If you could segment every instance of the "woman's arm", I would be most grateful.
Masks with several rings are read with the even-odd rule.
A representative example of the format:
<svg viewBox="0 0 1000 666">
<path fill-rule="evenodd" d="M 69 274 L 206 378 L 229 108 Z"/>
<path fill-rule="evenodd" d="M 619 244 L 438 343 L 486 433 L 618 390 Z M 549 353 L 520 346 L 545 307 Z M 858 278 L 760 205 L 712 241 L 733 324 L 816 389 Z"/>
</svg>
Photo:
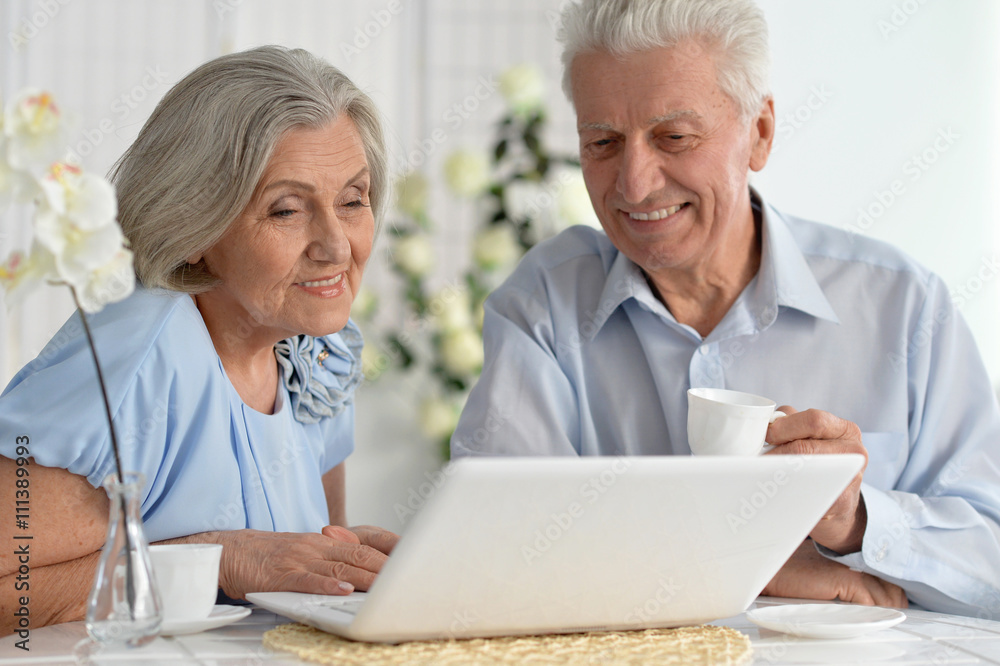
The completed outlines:
<svg viewBox="0 0 1000 666">
<path fill-rule="evenodd" d="M 86 479 L 62 469 L 40 466 L 29 460 L 27 465 L 18 465 L 11 459 L 0 457 L 0 537 L 3 545 L 0 555 L 0 636 L 12 633 L 19 627 L 13 612 L 21 607 L 21 597 L 28 599 L 30 626 L 34 628 L 58 622 L 82 619 L 97 563 L 107 530 L 108 498 L 104 490 L 93 488 Z M 27 511 L 16 511 L 16 507 L 27 507 Z M 28 504 L 15 504 L 19 500 Z"/>
<path fill-rule="evenodd" d="M 18 628 L 14 613 L 22 596 L 29 597 L 30 627 L 36 628 L 50 624 L 83 619 L 88 597 L 107 530 L 108 500 L 103 489 L 93 488 L 85 478 L 57 468 L 28 464 L 29 512 L 26 519 L 27 529 L 16 529 L 15 494 L 18 465 L 12 460 L 0 457 L 0 514 L 2 544 L 12 544 L 22 541 L 28 544 L 30 573 L 27 581 L 18 581 L 20 561 L 13 546 L 0 549 L 0 636 L 12 633 Z M 218 543 L 224 545 L 219 580 L 220 587 L 233 599 L 255 591 L 295 591 L 335 595 L 368 589 L 386 558 L 382 548 L 396 536 L 373 528 L 357 528 L 357 533 L 335 526 L 342 533 L 320 534 L 276 533 L 249 529 L 195 534 L 163 542 Z M 15 540 L 13 536 L 32 536 L 30 540 Z M 18 583 L 28 582 L 28 589 L 18 589 Z M 343 491 L 342 468 L 339 489 Z"/>
<path fill-rule="evenodd" d="M 381 528 L 368 525 L 347 528 L 345 488 L 345 463 L 341 463 L 324 474 L 322 479 L 330 517 L 330 526 L 323 528 L 322 534 L 331 538 L 368 546 L 385 555 L 390 554 L 399 538 L 396 534 Z"/>
<path fill-rule="evenodd" d="M 330 525 L 347 527 L 346 509 L 345 470 L 345 463 L 342 462 L 324 474 L 322 480 L 327 503 L 330 520 Z"/>
</svg>

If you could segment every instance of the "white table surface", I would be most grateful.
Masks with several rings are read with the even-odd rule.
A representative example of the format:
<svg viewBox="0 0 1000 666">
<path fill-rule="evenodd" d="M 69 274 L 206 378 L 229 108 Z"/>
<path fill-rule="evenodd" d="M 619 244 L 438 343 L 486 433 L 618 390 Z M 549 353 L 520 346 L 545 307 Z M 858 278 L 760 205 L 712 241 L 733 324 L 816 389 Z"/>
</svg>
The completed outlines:
<svg viewBox="0 0 1000 666">
<path fill-rule="evenodd" d="M 895 627 L 852 639 L 829 640 L 797 638 L 758 627 L 742 615 L 713 623 L 734 628 L 750 636 L 754 651 L 752 665 L 817 664 L 1000 664 L 1000 622 L 908 609 L 906 620 Z M 276 664 L 307 664 L 287 653 L 275 653 L 262 647 L 261 636 L 266 631 L 289 620 L 262 609 L 255 609 L 251 615 L 231 625 L 199 634 L 158 639 L 143 648 L 103 655 L 99 663 L 117 664 L 200 664 L 206 666 L 224 666 Z M 0 638 L 0 664 L 75 664 L 72 656 L 73 646 L 86 636 L 83 622 L 75 622 L 32 630 L 30 634 L 30 653 L 14 648 L 15 636 Z M 760 597 L 752 607 L 791 603 L 816 603 Z"/>
</svg>

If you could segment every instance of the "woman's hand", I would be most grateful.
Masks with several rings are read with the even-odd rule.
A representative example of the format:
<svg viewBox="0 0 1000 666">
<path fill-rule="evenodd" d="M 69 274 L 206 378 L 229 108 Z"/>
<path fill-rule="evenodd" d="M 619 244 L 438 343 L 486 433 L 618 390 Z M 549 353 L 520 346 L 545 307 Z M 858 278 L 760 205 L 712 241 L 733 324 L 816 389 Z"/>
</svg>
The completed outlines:
<svg viewBox="0 0 1000 666">
<path fill-rule="evenodd" d="M 762 594 L 771 596 L 826 600 L 836 599 L 856 604 L 906 608 L 908 603 L 905 592 L 899 587 L 869 574 L 855 571 L 844 565 L 826 558 L 817 551 L 811 539 L 806 539 L 763 590 Z"/>
<path fill-rule="evenodd" d="M 244 598 L 248 592 L 289 591 L 345 596 L 356 589 L 366 591 L 374 581 L 397 538 L 394 534 L 371 527 L 356 528 L 352 531 L 342 527 L 328 526 L 319 534 L 279 533 L 251 530 L 242 530 L 196 535 L 178 540 L 192 542 L 210 541 L 223 544 L 219 583 L 225 593 L 232 598 Z"/>
<path fill-rule="evenodd" d="M 335 525 L 330 525 L 323 528 L 321 533 L 329 537 L 372 547 L 384 554 L 389 555 L 399 539 L 398 535 L 378 527 L 365 525 L 348 528 Z"/>
</svg>

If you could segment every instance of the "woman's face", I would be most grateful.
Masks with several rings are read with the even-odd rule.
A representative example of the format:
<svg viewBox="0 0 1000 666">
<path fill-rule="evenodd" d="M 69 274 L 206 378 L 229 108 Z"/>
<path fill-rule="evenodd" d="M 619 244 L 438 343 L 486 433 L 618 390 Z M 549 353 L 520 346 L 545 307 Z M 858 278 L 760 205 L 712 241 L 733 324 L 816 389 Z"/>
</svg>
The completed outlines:
<svg viewBox="0 0 1000 666">
<path fill-rule="evenodd" d="M 296 334 L 327 335 L 345 326 L 373 243 L 374 219 L 369 203 L 370 175 L 362 141 L 352 120 L 344 114 L 324 127 L 292 129 L 279 142 L 250 203 L 218 243 L 202 255 L 208 268 L 222 283 L 196 298 L 210 331 L 239 336 L 227 342 L 268 345 Z"/>
</svg>

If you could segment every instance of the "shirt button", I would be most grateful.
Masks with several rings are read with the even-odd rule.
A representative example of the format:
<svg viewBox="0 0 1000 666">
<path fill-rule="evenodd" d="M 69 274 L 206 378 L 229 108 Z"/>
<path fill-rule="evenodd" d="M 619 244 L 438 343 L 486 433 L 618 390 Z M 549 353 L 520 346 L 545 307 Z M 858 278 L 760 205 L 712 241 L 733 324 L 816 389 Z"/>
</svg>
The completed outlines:
<svg viewBox="0 0 1000 666">
<path fill-rule="evenodd" d="M 876 556 L 876 561 L 881 561 L 885 558 L 887 550 L 887 546 L 883 546 L 879 551 Z"/>
<path fill-rule="evenodd" d="M 703 345 L 699 347 L 699 351 L 703 356 L 707 356 L 710 352 L 709 345 Z"/>
</svg>

